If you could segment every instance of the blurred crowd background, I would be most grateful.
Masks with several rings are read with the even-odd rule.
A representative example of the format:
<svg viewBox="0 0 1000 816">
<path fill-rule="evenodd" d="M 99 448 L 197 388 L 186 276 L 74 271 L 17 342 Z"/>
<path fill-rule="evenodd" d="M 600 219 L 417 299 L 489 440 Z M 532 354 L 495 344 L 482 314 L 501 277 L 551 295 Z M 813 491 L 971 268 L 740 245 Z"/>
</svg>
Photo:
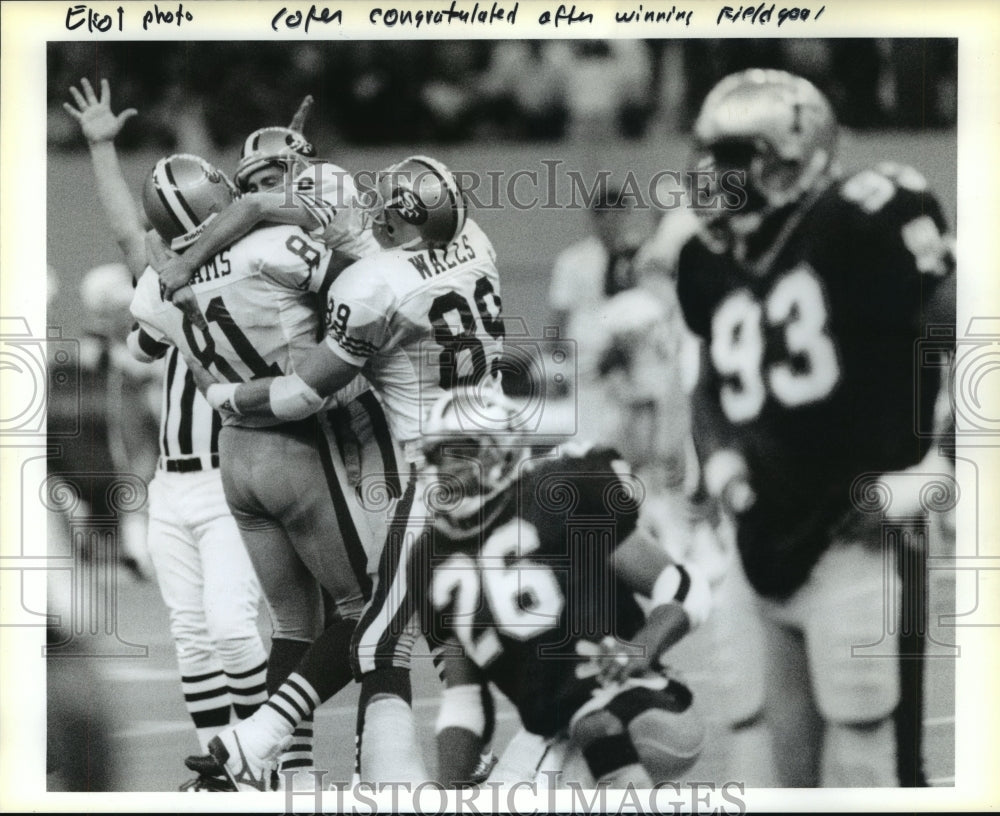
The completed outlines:
<svg viewBox="0 0 1000 816">
<path fill-rule="evenodd" d="M 725 74 L 751 66 L 784 68 L 812 79 L 832 100 L 841 123 L 854 129 L 951 127 L 956 122 L 957 50 L 950 39 L 844 39 L 394 41 L 290 43 L 272 42 L 145 42 L 105 44 L 83 42 L 53 44 L 48 50 L 49 140 L 52 147 L 79 147 L 78 128 L 60 109 L 69 85 L 95 73 L 110 79 L 119 106 L 137 106 L 144 116 L 123 134 L 121 146 L 200 150 L 230 146 L 279 112 L 283 118 L 306 91 L 313 94 L 322 113 L 309 125 L 315 139 L 368 146 L 415 143 L 459 143 L 472 140 L 547 141 L 581 139 L 638 139 L 651 132 L 686 132 L 707 90 Z"/>
</svg>

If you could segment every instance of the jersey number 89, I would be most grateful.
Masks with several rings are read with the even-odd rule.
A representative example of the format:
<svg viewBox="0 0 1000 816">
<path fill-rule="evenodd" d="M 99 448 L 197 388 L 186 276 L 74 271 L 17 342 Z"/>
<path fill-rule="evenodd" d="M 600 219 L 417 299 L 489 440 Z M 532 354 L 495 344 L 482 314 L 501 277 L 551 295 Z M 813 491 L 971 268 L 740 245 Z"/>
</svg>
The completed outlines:
<svg viewBox="0 0 1000 816">
<path fill-rule="evenodd" d="M 488 278 L 482 275 L 476 282 L 473 295 L 475 310 L 482 325 L 482 329 L 477 324 L 476 316 L 468 299 L 459 292 L 452 290 L 437 297 L 431 304 L 428 315 L 433 331 L 434 339 L 443 349 L 438 355 L 439 387 L 447 391 L 457 386 L 478 383 L 488 372 L 487 354 L 481 339 L 483 329 L 493 340 L 502 341 L 504 337 L 504 324 L 500 316 L 501 302 Z M 470 369 L 463 375 L 458 375 L 462 352 L 469 352 Z M 456 332 L 449 323 L 448 314 L 454 314 L 460 327 Z"/>
<path fill-rule="evenodd" d="M 724 380 L 720 390 L 720 403 L 727 417 L 733 423 L 747 422 L 756 418 L 763 408 L 769 391 L 782 406 L 793 408 L 821 400 L 830 394 L 840 379 L 840 368 L 835 345 L 827 330 L 827 308 L 821 286 L 809 265 L 802 264 L 778 280 L 761 304 L 746 289 L 737 291 L 722 303 L 713 316 L 710 353 L 714 367 Z M 783 327 L 785 343 L 790 359 L 764 366 L 765 344 L 764 321 L 769 327 Z"/>
</svg>

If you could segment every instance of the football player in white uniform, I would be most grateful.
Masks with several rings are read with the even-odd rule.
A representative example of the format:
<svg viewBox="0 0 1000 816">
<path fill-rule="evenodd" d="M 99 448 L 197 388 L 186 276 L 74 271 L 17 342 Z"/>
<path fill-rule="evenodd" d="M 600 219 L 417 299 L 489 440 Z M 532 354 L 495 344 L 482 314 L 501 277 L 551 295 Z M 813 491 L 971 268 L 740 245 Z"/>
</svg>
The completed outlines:
<svg viewBox="0 0 1000 816">
<path fill-rule="evenodd" d="M 348 171 L 334 164 L 316 158 L 315 149 L 295 126 L 305 118 L 301 108 L 291 127 L 265 127 L 251 133 L 244 142 L 234 180 L 242 194 L 213 221 L 183 255 L 173 253 L 157 254 L 154 263 L 164 287 L 164 296 L 193 313 L 191 294 L 185 287 L 199 267 L 258 225 L 264 223 L 297 225 L 332 251 L 331 263 L 338 271 L 358 259 L 379 250 L 370 232 L 362 228 L 354 180 Z"/>
<path fill-rule="evenodd" d="M 175 351 L 167 354 L 159 439 L 160 455 L 155 475 L 149 485 L 149 516 L 148 545 L 158 585 L 168 610 L 185 702 L 202 747 L 233 718 L 243 719 L 265 700 L 266 651 L 256 626 L 261 590 L 223 493 L 216 443 L 220 420 L 197 391 L 183 361 Z M 109 84 L 103 79 L 99 100 L 85 78 L 80 91 L 70 88 L 77 108 L 67 104 L 66 111 L 79 123 L 90 148 L 100 202 L 131 274 L 136 277 L 146 268 L 145 238 L 138 211 L 119 165 L 113 140 L 135 111 L 130 109 L 116 115 L 111 112 Z M 137 348 L 138 334 L 129 338 L 140 359 L 150 361 L 166 350 L 147 343 L 142 351 Z M 203 777 L 185 785 L 186 790 L 216 790 L 226 781 Z"/>
<path fill-rule="evenodd" d="M 375 594 L 356 631 L 354 657 L 362 681 L 360 769 L 363 782 L 415 780 L 426 778 L 412 732 L 408 667 L 415 620 L 414 608 L 407 596 L 406 556 L 427 521 L 416 482 L 422 457 L 419 441 L 423 416 L 438 397 L 457 385 L 499 388 L 498 366 L 504 335 L 495 252 L 484 232 L 466 216 L 465 200 L 450 171 L 434 159 L 414 155 L 382 171 L 365 199 L 375 238 L 386 251 L 354 263 L 338 276 L 327 292 L 325 341 L 297 364 L 292 374 L 245 383 L 206 383 L 210 402 L 242 418 L 260 417 L 292 421 L 313 414 L 329 396 L 362 374 L 384 402 L 394 437 L 402 446 L 410 468 L 408 482 L 383 552 Z M 231 772 L 237 767 L 235 751 L 215 752 Z M 234 733 L 246 745 L 255 723 L 251 722 Z M 270 744 L 253 738 L 261 757 Z M 271 742 L 282 739 L 281 730 L 271 728 Z"/>
<path fill-rule="evenodd" d="M 322 402 L 323 415 L 293 422 L 228 416 L 219 435 L 219 452 L 226 495 L 272 610 L 274 632 L 268 668 L 268 687 L 274 691 L 283 683 L 294 691 L 273 694 L 266 705 L 277 715 L 309 720 L 314 709 L 351 680 L 350 639 L 373 584 L 367 570 L 378 562 L 378 549 L 385 537 L 384 511 L 367 513 L 353 487 L 366 477 L 381 484 L 398 474 L 385 415 L 362 381 L 352 390 Z M 160 295 L 160 282 L 151 268 L 141 277 L 133 302 L 133 314 L 153 341 L 174 343 L 195 365 L 208 367 L 233 383 L 294 371 L 315 345 L 322 321 L 315 294 L 329 284 L 331 251 L 295 226 L 278 225 L 257 229 L 198 268 L 190 284 L 207 324 L 200 329 Z M 162 238 L 181 251 L 232 199 L 225 176 L 199 158 L 181 155 L 161 159 L 148 177 L 142 194 L 148 218 Z M 311 746 L 297 734 L 293 747 L 300 763 L 283 761 L 283 769 L 306 768 L 311 764 Z M 321 586 L 329 592 L 336 607 L 333 623 L 325 629 Z M 270 776 L 240 774 L 237 781 L 266 790 Z M 313 667 L 308 680 L 294 671 L 303 666 Z"/>
</svg>

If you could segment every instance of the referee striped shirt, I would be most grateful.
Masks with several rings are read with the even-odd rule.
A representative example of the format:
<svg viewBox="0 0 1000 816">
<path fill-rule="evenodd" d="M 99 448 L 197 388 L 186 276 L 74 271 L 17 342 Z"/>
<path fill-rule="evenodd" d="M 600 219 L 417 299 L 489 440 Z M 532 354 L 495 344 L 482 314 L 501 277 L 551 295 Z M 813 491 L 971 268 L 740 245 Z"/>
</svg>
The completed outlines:
<svg viewBox="0 0 1000 816">
<path fill-rule="evenodd" d="M 168 459 L 218 454 L 218 440 L 222 419 L 210 406 L 198 390 L 192 375 L 176 347 L 156 340 L 143 329 L 136 327 L 130 340 L 130 349 L 138 358 L 148 362 L 165 356 L 166 362 L 161 401 L 161 416 L 158 442 L 161 457 Z"/>
<path fill-rule="evenodd" d="M 161 408 L 161 419 L 159 440 L 161 456 L 171 458 L 218 453 L 218 439 L 221 426 L 220 416 L 211 407 L 197 389 L 194 379 L 176 347 L 169 347 L 166 358 L 166 366 Z"/>
</svg>

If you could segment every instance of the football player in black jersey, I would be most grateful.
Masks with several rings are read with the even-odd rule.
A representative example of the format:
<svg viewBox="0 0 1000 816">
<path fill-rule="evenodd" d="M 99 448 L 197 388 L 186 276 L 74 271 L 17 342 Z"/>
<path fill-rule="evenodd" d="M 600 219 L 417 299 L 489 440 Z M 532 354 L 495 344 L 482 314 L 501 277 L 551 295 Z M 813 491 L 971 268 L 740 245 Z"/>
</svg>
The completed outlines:
<svg viewBox="0 0 1000 816">
<path fill-rule="evenodd" d="M 899 612 L 899 583 L 891 578 L 893 554 L 882 549 L 879 517 L 858 510 L 856 479 L 908 468 L 921 460 L 931 442 L 915 433 L 915 416 L 930 416 L 940 383 L 926 371 L 917 377 L 916 343 L 929 325 L 954 325 L 954 267 L 941 210 L 923 177 L 912 168 L 887 163 L 849 176 L 840 174 L 836 159 L 838 127 L 828 101 L 810 82 L 782 71 L 754 69 L 724 78 L 709 94 L 695 123 L 696 165 L 702 187 L 692 192 L 705 227 L 681 249 L 677 291 L 686 323 L 702 342 L 700 370 L 692 398 L 694 432 L 706 486 L 735 515 L 740 556 L 769 623 L 769 717 L 776 732 L 776 757 L 784 785 L 920 785 L 919 702 L 908 698 L 920 681 L 907 673 L 921 661 L 865 657 L 863 647 L 898 636 L 882 622 Z M 728 210 L 723 195 L 728 170 L 741 175 L 745 197 Z"/>
<path fill-rule="evenodd" d="M 691 691 L 663 671 L 658 658 L 706 615 L 711 602 L 708 582 L 697 570 L 673 562 L 639 513 L 643 489 L 613 450 L 595 448 L 534 454 L 516 430 L 518 411 L 498 393 L 455 390 L 436 403 L 424 428 L 424 450 L 429 466 L 426 500 L 436 515 L 435 526 L 414 550 L 409 570 L 413 597 L 423 598 L 421 615 L 429 641 L 445 650 L 445 690 L 437 723 L 439 780 L 448 785 L 468 779 L 491 727 L 486 684 L 492 682 L 517 708 L 525 730 L 561 744 L 577 762 L 579 781 L 643 786 L 675 778 L 694 763 L 702 749 L 703 725 L 691 707 Z M 646 615 L 635 595 L 645 596 Z"/>
</svg>

